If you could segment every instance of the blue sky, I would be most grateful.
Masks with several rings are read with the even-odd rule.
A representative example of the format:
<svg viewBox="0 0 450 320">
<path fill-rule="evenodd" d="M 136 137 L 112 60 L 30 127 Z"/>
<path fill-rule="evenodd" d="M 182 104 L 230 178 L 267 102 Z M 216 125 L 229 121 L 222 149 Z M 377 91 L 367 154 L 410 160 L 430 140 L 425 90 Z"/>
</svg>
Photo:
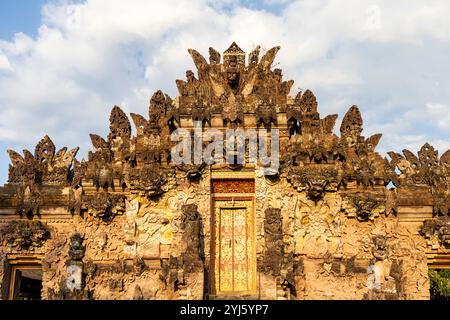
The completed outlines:
<svg viewBox="0 0 450 320">
<path fill-rule="evenodd" d="M 0 0 L 0 39 L 9 39 L 13 37 L 15 33 L 23 32 L 33 37 L 37 35 L 37 31 L 41 22 L 41 10 L 42 6 L 51 1 L 45 0 Z M 289 1 L 282 1 L 281 4 L 254 0 L 243 0 L 241 2 L 243 6 L 253 9 L 261 9 L 280 14 L 279 13 L 286 6 Z M 224 7 L 233 8 L 232 1 L 230 5 L 224 5 Z M 79 0 L 71 2 L 84 2 Z M 58 0 L 53 0 L 56 4 Z"/>
<path fill-rule="evenodd" d="M 107 136 L 109 112 L 115 104 L 127 111 L 147 115 L 150 96 L 160 88 L 174 98 L 177 94 L 175 80 L 184 78 L 185 70 L 194 68 L 186 49 L 193 48 L 207 56 L 210 45 L 222 52 L 235 40 L 247 53 L 260 44 L 265 51 L 279 44 L 282 48 L 275 62 L 283 71 L 285 78 L 295 80 L 292 96 L 300 89 L 312 89 L 318 98 L 321 115 L 339 113 L 338 128 L 346 110 L 355 103 L 360 107 L 364 119 L 365 137 L 379 132 L 384 134 L 378 150 L 385 157 L 387 151 L 401 152 L 405 147 L 415 152 L 427 141 L 442 153 L 450 148 L 450 45 L 450 2 L 446 0 L 391 1 L 387 0 L 263 0 L 167 0 L 92 0 L 86 1 L 0 0 L 0 184 L 6 183 L 9 159 L 5 150 L 12 149 L 20 152 L 25 148 L 33 150 L 37 142 L 47 133 L 58 147 L 81 147 L 79 159 L 86 156 L 90 148 L 89 132 Z"/>
<path fill-rule="evenodd" d="M 22 32 L 34 37 L 37 35 L 37 31 L 41 22 L 41 7 L 49 1 L 43 0 L 0 0 L 0 39 L 5 40 L 9 40 L 17 33 Z M 5 153 L 7 146 L 3 141 L 0 141 L 0 150 L 2 153 L 0 156 L 0 184 L 3 184 L 7 178 L 7 171 L 9 159 Z"/>
<path fill-rule="evenodd" d="M 0 39 L 11 39 L 15 33 L 23 32 L 33 36 L 37 35 L 37 30 L 40 25 L 41 19 L 41 13 L 40 15 L 41 7 L 48 1 L 44 0 L 0 0 Z"/>
</svg>

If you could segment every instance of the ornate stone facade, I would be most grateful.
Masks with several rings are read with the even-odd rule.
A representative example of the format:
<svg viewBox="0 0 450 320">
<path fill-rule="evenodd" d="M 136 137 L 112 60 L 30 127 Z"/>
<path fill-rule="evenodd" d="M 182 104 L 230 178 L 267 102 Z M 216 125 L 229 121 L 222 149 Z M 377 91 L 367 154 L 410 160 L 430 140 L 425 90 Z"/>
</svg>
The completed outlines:
<svg viewBox="0 0 450 320">
<path fill-rule="evenodd" d="M 90 135 L 93 147 L 86 162 L 75 159 L 78 148 L 57 150 L 48 136 L 38 143 L 34 153 L 8 151 L 11 158 L 8 183 L 0 189 L 0 297 L 7 299 L 11 284 L 9 280 L 13 264 L 31 260 L 42 267 L 42 299 L 208 299 L 232 297 L 289 300 L 316 299 L 429 299 L 428 266 L 448 267 L 450 263 L 450 150 L 441 155 L 427 143 L 417 155 L 407 150 L 384 157 L 375 151 L 382 134 L 366 139 L 363 135 L 363 118 L 358 107 L 352 106 L 342 120 L 339 137 L 334 132 L 338 114 L 322 118 L 318 112 L 318 102 L 311 89 L 290 97 L 293 81 L 284 81 L 281 69 L 272 68 L 279 46 L 264 52 L 258 46 L 248 55 L 234 43 L 223 55 L 211 47 L 209 61 L 196 51 L 188 50 L 199 72 L 186 71 L 186 80 L 177 80 L 179 95 L 175 100 L 159 90 L 151 97 L 148 118 L 135 114 L 130 114 L 137 133 L 133 136 L 129 117 L 118 107 L 113 107 L 110 118 L 110 133 L 106 139 L 94 134 Z M 199 121 L 204 129 L 278 129 L 280 133 L 280 169 L 267 177 L 260 163 L 239 165 L 197 163 L 190 165 L 176 165 L 171 158 L 172 143 L 171 134 L 181 128 L 194 131 L 194 121 Z"/>
</svg>

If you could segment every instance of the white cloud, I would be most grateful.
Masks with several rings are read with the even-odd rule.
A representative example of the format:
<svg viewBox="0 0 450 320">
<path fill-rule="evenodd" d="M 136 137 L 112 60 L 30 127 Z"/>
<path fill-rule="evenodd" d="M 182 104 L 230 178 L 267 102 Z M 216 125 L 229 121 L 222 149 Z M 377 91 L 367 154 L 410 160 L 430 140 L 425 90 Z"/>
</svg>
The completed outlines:
<svg viewBox="0 0 450 320">
<path fill-rule="evenodd" d="M 450 129 L 450 107 L 447 105 L 442 104 L 438 103 L 428 103 L 426 107 L 426 110 L 429 116 L 432 118 L 439 128 L 447 130 Z"/>
<path fill-rule="evenodd" d="M 0 55 L 0 71 L 10 71 L 12 70 L 7 57 L 3 55 Z"/>
<path fill-rule="evenodd" d="M 234 39 L 244 50 L 249 51 L 259 44 L 266 49 L 279 44 L 283 47 L 276 61 L 283 70 L 285 77 L 296 80 L 295 88 L 311 88 L 318 96 L 321 113 L 340 113 L 340 120 L 350 105 L 357 104 L 361 107 L 368 133 L 384 132 L 381 149 L 386 150 L 420 146 L 426 141 L 444 147 L 450 147 L 444 140 L 450 131 L 449 107 L 450 93 L 446 88 L 450 86 L 448 57 L 450 53 L 450 2 L 443 0 L 394 1 L 380 0 L 361 1 L 305 0 L 300 1 L 266 0 L 268 6 L 279 6 L 280 10 L 274 13 L 234 0 L 149 1 L 145 0 L 90 0 L 76 5 L 68 1 L 47 4 L 43 10 L 42 24 L 35 39 L 19 32 L 11 41 L 0 41 L 0 141 L 2 145 L 19 149 L 33 145 L 47 132 L 58 145 L 81 146 L 85 155 L 89 144 L 88 134 L 94 132 L 107 135 L 109 111 L 114 104 L 121 104 L 127 112 L 136 112 L 147 115 L 150 95 L 159 88 L 175 97 L 176 93 L 175 79 L 184 78 L 185 70 L 194 68 L 187 52 L 187 48 L 195 48 L 207 55 L 209 45 L 224 51 Z M 5 151 L 0 149 L 0 162 L 3 172 L 7 169 Z"/>
<path fill-rule="evenodd" d="M 9 42 L 0 40 L 0 47 L 7 55 L 11 57 L 15 57 L 26 56 L 32 49 L 34 45 L 33 39 L 23 33 L 18 33 L 13 36 L 13 41 Z"/>
<path fill-rule="evenodd" d="M 9 60 L 6 55 L 3 54 L 1 50 L 0 51 L 0 71 L 12 71 L 11 64 L 10 66 Z"/>
</svg>

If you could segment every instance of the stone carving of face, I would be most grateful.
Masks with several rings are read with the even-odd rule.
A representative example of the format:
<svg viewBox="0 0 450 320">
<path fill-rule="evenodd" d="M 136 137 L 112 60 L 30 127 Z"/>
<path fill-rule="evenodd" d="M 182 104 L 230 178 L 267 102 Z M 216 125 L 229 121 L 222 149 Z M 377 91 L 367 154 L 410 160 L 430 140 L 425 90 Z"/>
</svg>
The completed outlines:
<svg viewBox="0 0 450 320">
<path fill-rule="evenodd" d="M 257 113 L 261 120 L 264 124 L 269 124 L 271 121 L 273 115 L 271 106 L 269 104 L 262 101 L 261 101 L 258 106 L 257 109 Z"/>
<path fill-rule="evenodd" d="M 231 56 L 229 60 L 229 66 L 230 68 L 234 68 L 237 67 L 237 57 L 235 56 Z"/>
<path fill-rule="evenodd" d="M 376 259 L 381 261 L 387 259 L 388 255 L 388 250 L 387 241 L 386 237 L 382 236 L 377 236 L 373 238 L 374 244 L 373 254 Z"/>
<path fill-rule="evenodd" d="M 160 189 L 165 182 L 165 180 L 164 176 L 155 171 L 147 171 L 143 181 L 142 182 L 146 191 L 148 195 L 152 196 L 158 194 L 160 191 Z"/>
<path fill-rule="evenodd" d="M 71 245 L 72 249 L 73 249 L 77 250 L 82 248 L 82 238 L 80 234 L 78 232 L 71 237 Z"/>
<path fill-rule="evenodd" d="M 309 186 L 308 191 L 308 195 L 311 199 L 315 201 L 319 200 L 324 197 L 325 192 L 325 188 L 327 184 L 327 180 L 323 178 L 319 177 L 316 177 L 309 181 L 308 182 Z"/>
<path fill-rule="evenodd" d="M 232 89 L 237 89 L 237 88 L 239 84 L 239 72 L 237 69 L 237 57 L 232 55 L 229 59 L 227 78 L 229 84 Z"/>
</svg>

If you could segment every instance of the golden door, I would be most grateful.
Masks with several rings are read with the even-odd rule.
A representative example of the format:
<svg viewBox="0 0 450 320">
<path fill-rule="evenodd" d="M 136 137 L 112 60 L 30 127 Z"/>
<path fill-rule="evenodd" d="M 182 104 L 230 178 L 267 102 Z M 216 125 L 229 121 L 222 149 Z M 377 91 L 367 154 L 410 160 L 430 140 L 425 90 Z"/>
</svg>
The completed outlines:
<svg viewBox="0 0 450 320">
<path fill-rule="evenodd" d="M 255 279 L 256 269 L 256 260 L 254 234 L 254 223 L 252 201 L 215 201 L 215 208 L 215 288 L 216 294 L 221 294 L 252 293 L 256 291 L 256 283 Z"/>
</svg>

